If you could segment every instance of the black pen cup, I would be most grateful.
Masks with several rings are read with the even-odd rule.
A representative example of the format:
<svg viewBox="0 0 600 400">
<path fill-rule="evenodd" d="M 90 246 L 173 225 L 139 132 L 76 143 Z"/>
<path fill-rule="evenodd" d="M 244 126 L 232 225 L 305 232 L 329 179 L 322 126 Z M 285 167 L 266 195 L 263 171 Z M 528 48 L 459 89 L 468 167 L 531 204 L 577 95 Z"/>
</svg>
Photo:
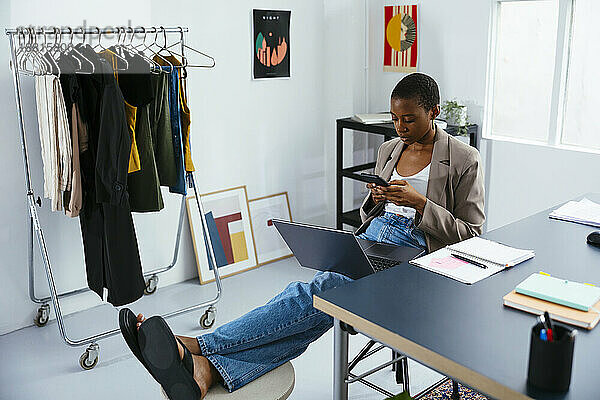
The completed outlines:
<svg viewBox="0 0 600 400">
<path fill-rule="evenodd" d="M 532 328 L 531 333 L 528 373 L 528 383 L 537 388 L 548 391 L 557 392 L 564 392 L 568 390 L 570 385 L 574 346 L 574 342 L 576 331 L 569 328 L 561 324 L 553 323 L 553 342 L 545 341 L 540 338 L 540 331 L 544 328 L 543 324 L 539 323 Z"/>
</svg>

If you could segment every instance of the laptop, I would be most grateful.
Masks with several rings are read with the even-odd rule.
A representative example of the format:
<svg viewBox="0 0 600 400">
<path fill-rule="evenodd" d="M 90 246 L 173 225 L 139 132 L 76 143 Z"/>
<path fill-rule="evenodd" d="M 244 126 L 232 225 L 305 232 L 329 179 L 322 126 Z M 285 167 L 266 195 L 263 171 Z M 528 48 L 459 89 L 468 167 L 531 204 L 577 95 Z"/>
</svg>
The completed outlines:
<svg viewBox="0 0 600 400">
<path fill-rule="evenodd" d="M 385 244 L 357 238 L 352 232 L 338 230 L 288 221 L 273 219 L 273 224 L 297 259 L 301 266 L 322 271 L 333 271 L 347 276 L 353 279 L 358 279 L 414 258 L 425 252 L 421 249 Z"/>
</svg>

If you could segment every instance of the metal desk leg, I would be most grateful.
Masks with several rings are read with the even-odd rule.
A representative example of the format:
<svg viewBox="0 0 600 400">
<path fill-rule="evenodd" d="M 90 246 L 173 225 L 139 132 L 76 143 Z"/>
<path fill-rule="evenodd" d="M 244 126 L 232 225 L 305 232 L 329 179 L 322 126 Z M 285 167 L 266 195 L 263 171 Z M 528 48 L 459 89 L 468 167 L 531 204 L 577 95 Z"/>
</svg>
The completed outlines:
<svg viewBox="0 0 600 400">
<path fill-rule="evenodd" d="M 333 397 L 334 400 L 348 400 L 348 385 L 345 381 L 347 376 L 348 356 L 348 333 L 341 328 L 339 319 L 334 319 L 334 374 Z"/>
</svg>

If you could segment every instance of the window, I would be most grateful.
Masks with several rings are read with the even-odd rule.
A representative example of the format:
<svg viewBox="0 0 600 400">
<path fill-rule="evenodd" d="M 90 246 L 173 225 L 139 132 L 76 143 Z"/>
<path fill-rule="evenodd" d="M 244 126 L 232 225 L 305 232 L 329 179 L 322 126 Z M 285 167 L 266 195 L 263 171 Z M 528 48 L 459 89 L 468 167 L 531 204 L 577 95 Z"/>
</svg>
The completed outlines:
<svg viewBox="0 0 600 400">
<path fill-rule="evenodd" d="M 598 76 L 598 65 L 600 65 L 600 47 L 598 43 L 600 36 L 600 26 L 597 20 L 600 15 L 600 2 L 596 0 L 577 0 L 574 10 L 573 23 L 573 29 L 567 83 L 565 113 L 561 143 L 569 145 L 577 145 L 591 148 L 600 149 L 600 135 L 596 121 L 597 117 L 600 113 L 600 80 Z"/>
<path fill-rule="evenodd" d="M 594 77 L 594 68 L 600 63 L 600 54 L 597 50 L 597 41 L 589 39 L 600 37 L 600 25 L 595 21 L 600 14 L 600 0 L 496 0 L 493 33 L 491 37 L 491 55 L 485 136 L 489 138 L 507 138 L 542 143 L 600 149 L 600 136 L 592 118 L 600 109 L 600 80 Z"/>
</svg>

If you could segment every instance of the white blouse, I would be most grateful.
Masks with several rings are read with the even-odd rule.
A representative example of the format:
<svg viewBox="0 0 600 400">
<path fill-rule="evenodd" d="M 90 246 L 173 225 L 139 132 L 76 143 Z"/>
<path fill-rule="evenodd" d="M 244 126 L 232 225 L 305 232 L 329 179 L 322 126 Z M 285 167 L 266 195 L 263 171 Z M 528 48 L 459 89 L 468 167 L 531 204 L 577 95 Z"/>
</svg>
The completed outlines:
<svg viewBox="0 0 600 400">
<path fill-rule="evenodd" d="M 414 187 L 417 192 L 425 196 L 426 196 L 428 182 L 430 169 L 430 163 L 427 166 L 417 173 L 411 176 L 404 177 L 398 174 L 396 168 L 394 168 L 390 181 L 397 180 L 404 180 Z M 404 216 L 407 218 L 414 218 L 416 213 L 415 209 L 411 207 L 401 206 L 396 205 L 388 201 L 385 206 L 385 212 L 388 212 Z"/>
</svg>

